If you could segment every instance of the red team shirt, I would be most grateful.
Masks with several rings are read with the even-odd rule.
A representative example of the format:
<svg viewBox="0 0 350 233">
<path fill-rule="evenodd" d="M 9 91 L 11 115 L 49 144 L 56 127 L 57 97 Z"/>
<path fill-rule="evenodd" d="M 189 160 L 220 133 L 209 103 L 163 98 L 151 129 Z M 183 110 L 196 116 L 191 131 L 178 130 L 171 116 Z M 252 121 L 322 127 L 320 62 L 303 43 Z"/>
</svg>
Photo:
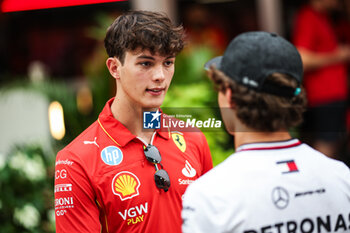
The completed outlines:
<svg viewBox="0 0 350 233">
<path fill-rule="evenodd" d="M 188 185 L 200 176 L 212 168 L 212 162 L 207 142 L 203 134 L 199 132 L 183 132 L 157 131 L 153 136 L 151 143 L 157 147 L 161 154 L 163 167 L 169 174 L 171 185 L 168 192 L 157 188 L 154 180 L 155 168 L 153 164 L 146 160 L 143 149 L 144 143 L 134 135 L 117 120 L 113 116 L 110 108 L 113 98 L 106 105 L 97 120 L 71 143 L 57 154 L 55 172 L 55 198 L 56 232 L 60 233 L 67 232 L 71 233 L 78 232 L 110 233 L 121 232 L 157 232 L 180 233 L 182 220 L 180 215 L 182 207 L 182 197 Z"/>
<path fill-rule="evenodd" d="M 335 31 L 334 30 L 327 15 L 317 12 L 307 5 L 306 7 L 302 8 L 297 16 L 295 25 L 293 42 L 297 47 L 301 47 L 314 52 L 323 53 L 327 53 L 336 51 L 338 47 L 338 44 Z M 316 70 L 304 73 L 304 83 L 307 93 L 309 105 L 314 106 L 321 104 L 325 104 L 336 101 L 344 101 L 347 97 L 347 71 L 344 63 L 339 63 L 330 65 Z"/>
</svg>

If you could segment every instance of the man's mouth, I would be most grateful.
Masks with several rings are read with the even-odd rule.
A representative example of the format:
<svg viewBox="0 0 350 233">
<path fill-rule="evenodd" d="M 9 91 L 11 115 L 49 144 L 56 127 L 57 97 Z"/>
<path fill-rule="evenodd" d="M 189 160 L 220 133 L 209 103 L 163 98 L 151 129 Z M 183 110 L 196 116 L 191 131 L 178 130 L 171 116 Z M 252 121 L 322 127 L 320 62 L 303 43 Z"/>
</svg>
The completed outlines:
<svg viewBox="0 0 350 233">
<path fill-rule="evenodd" d="M 154 95 L 158 95 L 162 94 L 165 90 L 165 88 L 147 88 L 146 91 L 151 94 Z"/>
</svg>

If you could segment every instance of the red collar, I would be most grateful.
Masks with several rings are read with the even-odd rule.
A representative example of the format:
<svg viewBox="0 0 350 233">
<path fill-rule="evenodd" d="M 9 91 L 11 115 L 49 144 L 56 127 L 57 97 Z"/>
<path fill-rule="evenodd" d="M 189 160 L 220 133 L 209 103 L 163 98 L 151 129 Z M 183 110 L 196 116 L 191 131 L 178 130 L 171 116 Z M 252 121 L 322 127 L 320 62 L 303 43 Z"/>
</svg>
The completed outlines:
<svg viewBox="0 0 350 233">
<path fill-rule="evenodd" d="M 103 131 L 106 133 L 109 138 L 119 146 L 123 147 L 131 141 L 137 137 L 137 136 L 133 135 L 125 126 L 116 119 L 114 117 L 111 111 L 111 105 L 114 99 L 115 98 L 113 98 L 108 101 L 100 114 L 98 118 L 98 122 Z M 159 129 L 156 134 L 167 140 L 171 137 L 169 131 L 167 131 Z"/>
<path fill-rule="evenodd" d="M 237 148 L 236 152 L 248 151 L 253 150 L 267 150 L 284 149 L 294 147 L 299 145 L 302 143 L 297 139 L 289 139 L 291 140 L 282 141 L 270 142 L 254 143 L 246 144 L 242 145 Z"/>
</svg>

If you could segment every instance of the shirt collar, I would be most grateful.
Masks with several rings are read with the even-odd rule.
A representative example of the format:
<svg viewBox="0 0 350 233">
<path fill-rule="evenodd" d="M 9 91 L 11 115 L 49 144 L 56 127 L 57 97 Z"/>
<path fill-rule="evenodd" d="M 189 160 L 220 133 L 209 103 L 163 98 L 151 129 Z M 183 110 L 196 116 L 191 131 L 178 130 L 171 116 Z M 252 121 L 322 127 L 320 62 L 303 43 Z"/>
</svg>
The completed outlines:
<svg viewBox="0 0 350 233">
<path fill-rule="evenodd" d="M 170 139 L 170 132 L 169 128 L 164 129 L 164 128 L 162 129 L 158 129 L 157 132 L 158 135 L 167 140 Z"/>
<path fill-rule="evenodd" d="M 297 139 L 289 139 L 291 140 L 279 141 L 270 142 L 254 143 L 244 144 L 240 146 L 236 149 L 236 152 L 248 151 L 253 150 L 269 150 L 280 149 L 284 149 L 297 146 L 301 144 L 301 142 Z"/>
<path fill-rule="evenodd" d="M 98 122 L 100 126 L 110 139 L 114 142 L 119 146 L 123 147 L 131 141 L 137 137 L 131 133 L 123 124 L 116 119 L 114 117 L 111 111 L 111 105 L 113 102 L 114 98 L 113 98 L 108 101 L 100 114 L 98 118 Z M 159 129 L 157 131 L 157 135 L 158 135 L 167 140 L 170 138 L 170 134 L 169 130 Z"/>
</svg>

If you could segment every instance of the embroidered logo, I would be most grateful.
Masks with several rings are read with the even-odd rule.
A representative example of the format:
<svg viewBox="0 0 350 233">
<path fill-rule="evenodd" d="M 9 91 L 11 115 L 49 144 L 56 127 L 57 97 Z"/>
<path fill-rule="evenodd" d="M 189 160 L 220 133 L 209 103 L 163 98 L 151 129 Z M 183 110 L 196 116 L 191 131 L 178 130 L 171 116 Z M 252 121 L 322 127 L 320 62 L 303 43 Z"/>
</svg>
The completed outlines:
<svg viewBox="0 0 350 233">
<path fill-rule="evenodd" d="M 277 161 L 276 163 L 281 170 L 281 173 L 284 174 L 288 173 L 299 172 L 298 168 L 294 160 L 287 160 L 283 161 Z"/>
<path fill-rule="evenodd" d="M 95 136 L 94 141 L 86 141 L 82 142 L 86 145 L 89 144 L 93 144 L 97 146 L 99 149 L 99 146 L 96 141 L 97 140 L 97 136 L 96 138 Z"/>
<path fill-rule="evenodd" d="M 182 134 L 178 133 L 172 133 L 172 138 L 177 147 L 181 150 L 179 151 L 185 152 L 186 148 L 186 143 L 184 138 Z"/>
</svg>

